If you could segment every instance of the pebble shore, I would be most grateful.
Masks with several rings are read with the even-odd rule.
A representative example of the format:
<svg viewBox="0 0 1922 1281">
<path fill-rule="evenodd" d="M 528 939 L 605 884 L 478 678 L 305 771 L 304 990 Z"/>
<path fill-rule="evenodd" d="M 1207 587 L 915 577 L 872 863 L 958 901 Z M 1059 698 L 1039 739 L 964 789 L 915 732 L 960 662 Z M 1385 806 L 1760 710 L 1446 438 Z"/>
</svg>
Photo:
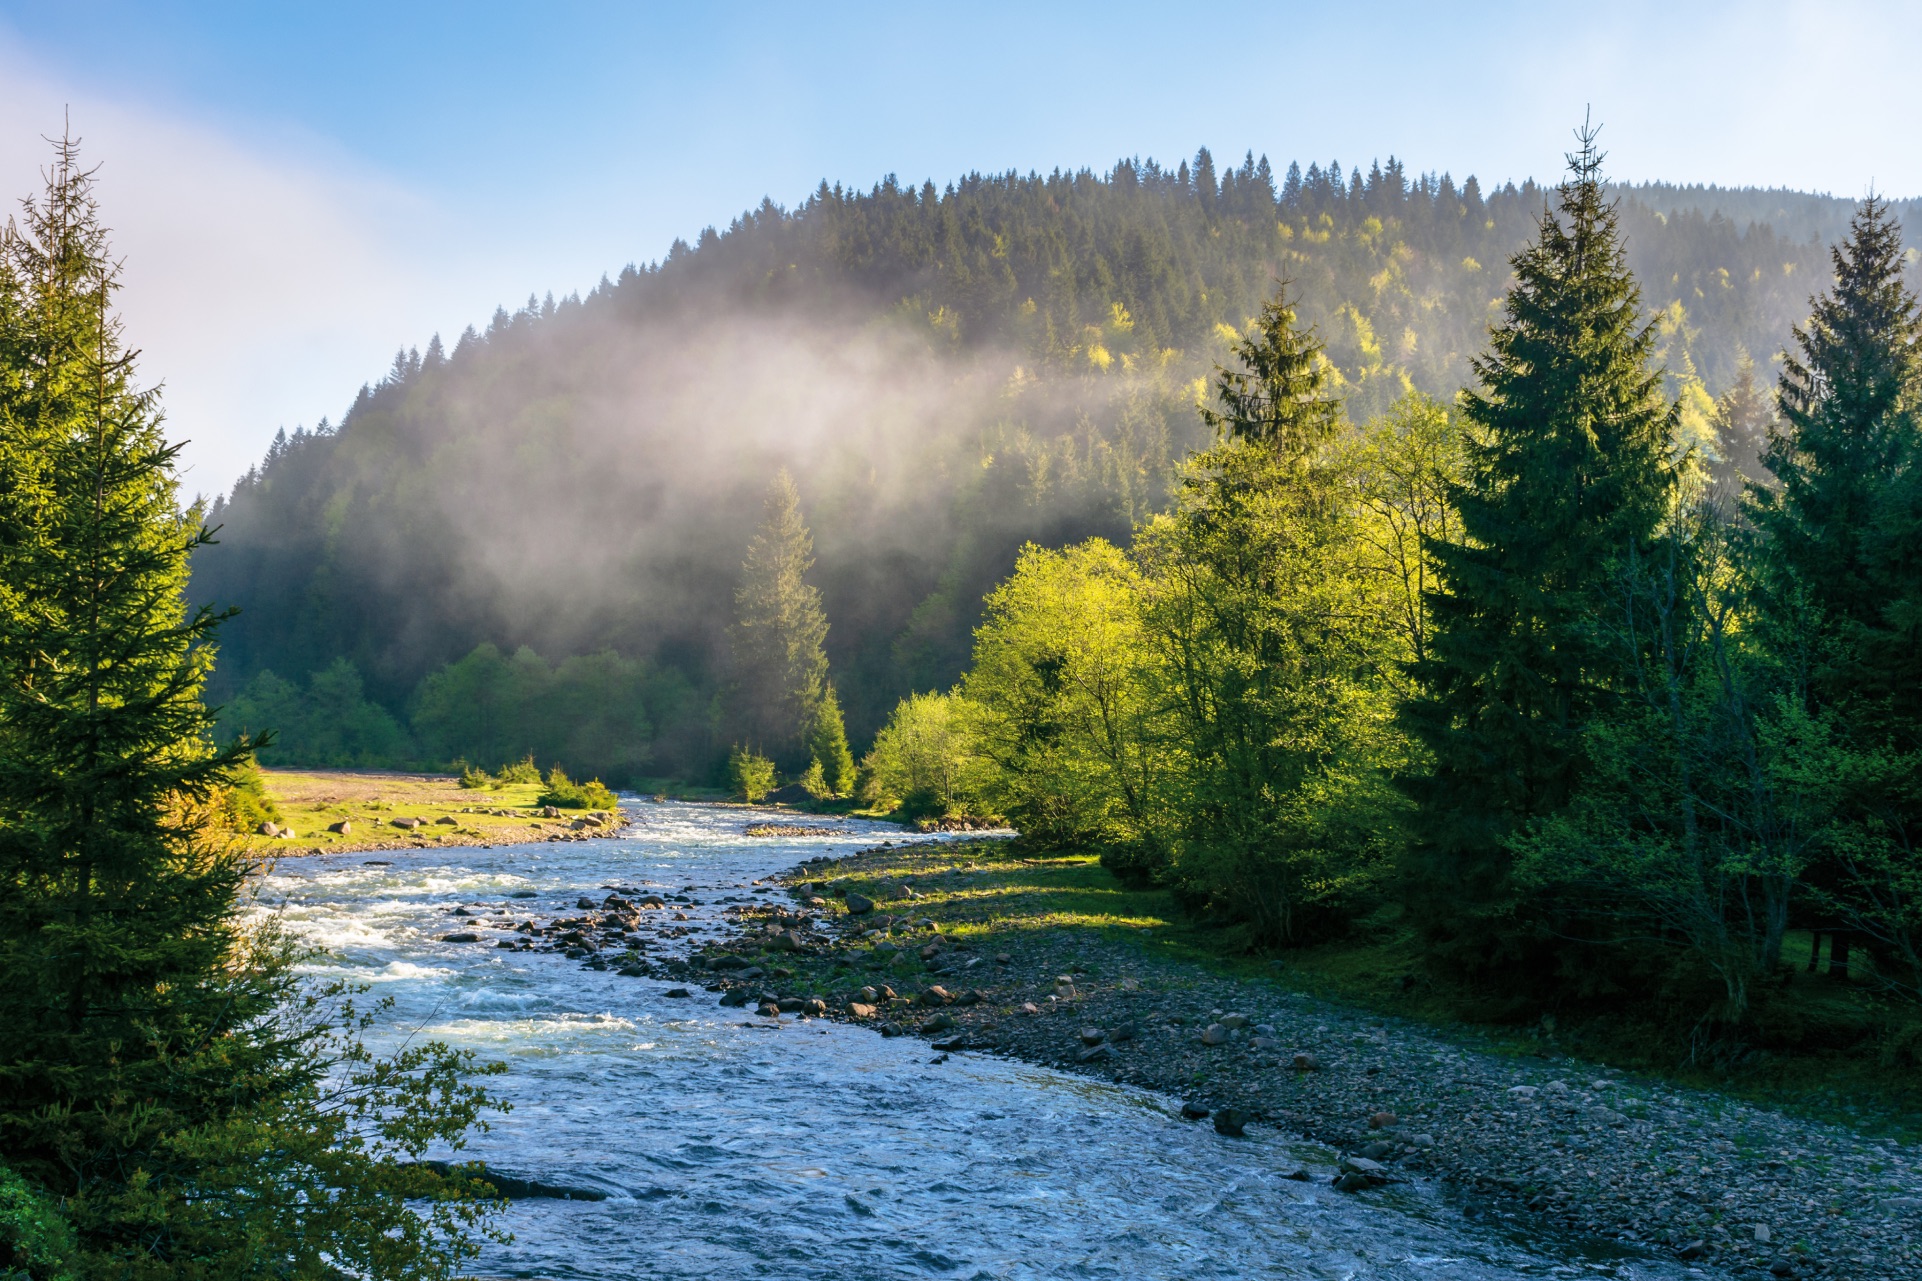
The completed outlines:
<svg viewBox="0 0 1922 1281">
<path fill-rule="evenodd" d="M 1338 1149 L 1350 1188 L 1407 1176 L 1443 1178 L 1467 1194 L 1468 1213 L 1512 1226 L 1614 1239 L 1627 1248 L 1686 1261 L 1706 1275 L 1912 1281 L 1922 1275 L 1922 1151 L 1730 1099 L 1579 1063 L 1509 1057 L 1426 1027 L 1154 957 L 1138 945 L 1094 932 L 943 920 L 912 902 L 915 847 L 891 846 L 798 867 L 785 879 L 797 904 L 734 912 L 737 938 L 666 966 L 760 1017 L 831 1017 L 930 1040 L 934 1052 L 987 1051 L 1162 1092 L 1226 1120 L 1223 1131 L 1262 1122 Z M 902 898 L 879 902 L 847 888 L 885 866 Z M 954 845 L 928 846 L 927 861 L 952 860 Z"/>
</svg>

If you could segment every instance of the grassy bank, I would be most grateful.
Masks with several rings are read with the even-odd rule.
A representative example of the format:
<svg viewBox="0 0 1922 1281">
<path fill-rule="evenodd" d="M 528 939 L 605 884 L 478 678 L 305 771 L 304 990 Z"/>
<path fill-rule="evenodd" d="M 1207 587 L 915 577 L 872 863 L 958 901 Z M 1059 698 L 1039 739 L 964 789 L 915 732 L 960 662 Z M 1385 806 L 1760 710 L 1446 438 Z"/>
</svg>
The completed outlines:
<svg viewBox="0 0 1922 1281">
<path fill-rule="evenodd" d="M 265 789 L 279 813 L 279 825 L 293 833 L 287 836 L 251 834 L 247 839 L 256 851 L 282 855 L 331 853 L 443 846 L 503 844 L 580 837 L 585 830 L 573 826 L 582 814 L 571 810 L 550 817 L 537 802 L 543 788 L 539 783 L 508 784 L 482 789 L 463 789 L 454 777 L 374 771 L 315 771 L 263 769 Z M 419 827 L 396 827 L 396 820 L 421 819 Z M 336 824 L 346 824 L 346 831 L 329 831 Z"/>
<path fill-rule="evenodd" d="M 1875 992 L 1861 984 L 1796 971 L 1768 996 L 1750 1041 L 1708 1053 L 1664 1027 L 1622 1013 L 1547 1020 L 1525 1026 L 1470 1022 L 1474 994 L 1452 992 L 1423 975 L 1417 941 L 1391 917 L 1365 923 L 1351 939 L 1276 955 L 1251 952 L 1238 929 L 1199 923 L 1183 915 L 1167 891 L 1125 887 L 1091 855 L 1028 851 L 1018 843 L 984 841 L 942 845 L 904 845 L 876 851 L 840 865 L 816 884 L 837 896 L 851 889 L 877 900 L 877 914 L 934 920 L 943 935 L 988 954 L 1024 938 L 1070 970 L 1084 953 L 1191 965 L 1207 974 L 1328 999 L 1422 1024 L 1495 1052 L 1544 1060 L 1572 1057 L 1729 1095 L 1861 1131 L 1913 1141 L 1922 1136 L 1922 1073 L 1892 1050 L 1886 1029 L 1892 1016 Z M 1806 954 L 1806 937 L 1791 940 L 1790 956 Z M 838 975 L 816 975 L 824 992 Z"/>
</svg>

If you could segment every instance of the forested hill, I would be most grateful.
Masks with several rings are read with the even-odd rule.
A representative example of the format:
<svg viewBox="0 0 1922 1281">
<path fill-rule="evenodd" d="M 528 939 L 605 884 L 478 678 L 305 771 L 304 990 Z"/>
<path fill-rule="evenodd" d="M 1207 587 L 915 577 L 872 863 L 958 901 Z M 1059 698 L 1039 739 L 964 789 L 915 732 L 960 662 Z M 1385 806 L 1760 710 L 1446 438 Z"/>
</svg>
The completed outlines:
<svg viewBox="0 0 1922 1281">
<path fill-rule="evenodd" d="M 1263 158 L 1219 169 L 1205 151 L 1175 168 L 1125 161 L 1106 174 L 971 175 L 948 186 L 822 187 L 793 211 L 769 203 L 579 298 L 535 302 L 455 341 L 403 353 L 337 425 L 286 435 L 212 512 L 221 540 L 195 561 L 194 597 L 244 610 L 225 632 L 215 690 L 245 717 L 280 722 L 287 756 L 364 763 L 532 753 L 617 777 L 706 774 L 726 747 L 726 638 L 740 563 L 771 476 L 789 467 L 813 532 L 831 668 L 857 749 L 905 691 L 947 686 L 963 667 L 982 592 L 1008 573 L 1019 545 L 1125 533 L 1167 500 L 1176 463 L 1205 437 L 1195 409 L 1204 377 L 1281 280 L 1328 346 L 1353 417 L 1372 415 L 1412 388 L 1448 399 L 1465 380 L 1508 277 L 1507 258 L 1532 233 L 1550 192 L 1409 174 L 1395 161 L 1363 173 L 1329 163 L 1275 173 Z M 1795 193 L 1652 186 L 1619 190 L 1624 233 L 1691 436 L 1713 451 L 1713 403 L 1747 353 L 1766 369 L 1829 276 L 1826 244 L 1844 228 L 1850 202 Z M 484 644 L 533 651 L 497 665 L 522 688 L 521 702 L 460 739 L 419 722 L 422 680 Z M 592 741 L 567 740 L 559 709 L 595 707 L 603 720 Z"/>
</svg>

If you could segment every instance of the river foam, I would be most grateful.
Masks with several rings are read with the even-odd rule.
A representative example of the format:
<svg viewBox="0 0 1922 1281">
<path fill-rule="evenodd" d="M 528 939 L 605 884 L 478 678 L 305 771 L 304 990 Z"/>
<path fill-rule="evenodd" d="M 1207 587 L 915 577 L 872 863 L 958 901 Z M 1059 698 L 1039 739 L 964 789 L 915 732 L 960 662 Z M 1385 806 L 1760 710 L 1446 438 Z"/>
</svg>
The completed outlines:
<svg viewBox="0 0 1922 1281">
<path fill-rule="evenodd" d="M 925 1043 L 826 1022 L 787 1021 L 773 1031 L 697 989 L 693 998 L 668 998 L 669 983 L 583 970 L 559 955 L 496 950 L 484 921 L 563 911 L 609 884 L 689 893 L 690 942 L 724 932 L 715 897 L 773 893 L 752 883 L 807 857 L 899 838 L 897 829 L 848 821 L 849 837 L 748 838 L 742 827 L 782 816 L 737 808 L 630 802 L 634 824 L 620 838 L 577 843 L 393 852 L 384 868 L 353 855 L 285 861 L 263 884 L 263 908 L 279 909 L 289 930 L 327 952 L 318 969 L 372 984 L 395 1002 L 390 1035 L 430 1035 L 509 1065 L 493 1085 L 515 1105 L 469 1152 L 514 1175 L 606 1193 L 606 1201 L 519 1200 L 504 1216 L 515 1242 L 488 1250 L 475 1269 L 485 1277 L 836 1278 L 1429 1278 L 1446 1281 L 1555 1276 L 1681 1277 L 1675 1264 L 1597 1257 L 1503 1238 L 1462 1220 L 1437 1187 L 1412 1183 L 1357 1197 L 1287 1177 L 1298 1169 L 1326 1172 L 1335 1154 L 1258 1127 L 1236 1140 L 1178 1119 L 1177 1102 L 1134 1089 L 986 1056 L 956 1054 L 937 1064 Z M 456 923 L 484 935 L 477 945 L 442 941 Z"/>
</svg>

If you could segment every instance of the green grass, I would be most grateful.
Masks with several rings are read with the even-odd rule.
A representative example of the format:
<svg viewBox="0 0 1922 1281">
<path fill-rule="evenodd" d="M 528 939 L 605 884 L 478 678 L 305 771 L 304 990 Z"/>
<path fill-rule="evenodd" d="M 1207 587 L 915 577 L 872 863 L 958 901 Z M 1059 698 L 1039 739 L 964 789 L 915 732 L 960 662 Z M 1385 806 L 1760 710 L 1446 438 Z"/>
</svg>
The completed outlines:
<svg viewBox="0 0 1922 1281">
<path fill-rule="evenodd" d="M 1418 942 L 1392 909 L 1360 923 L 1350 938 L 1276 954 L 1253 951 L 1243 929 L 1201 923 L 1182 914 L 1166 890 L 1127 888 L 1090 855 L 1034 853 L 1012 842 L 903 847 L 897 856 L 864 856 L 857 872 L 833 875 L 837 882 L 877 900 L 879 913 L 937 920 L 944 933 L 966 938 L 1020 930 L 1092 934 L 1139 949 L 1144 955 L 1404 1018 L 1477 1043 L 1478 1048 L 1521 1056 L 1572 1056 L 1875 1133 L 1912 1141 L 1922 1137 L 1922 1071 L 1889 1055 L 1891 1039 L 1902 1027 L 1922 1024 L 1922 1011 L 1885 1001 L 1864 985 L 1794 972 L 1762 1001 L 1753 1041 L 1737 1063 L 1690 1061 L 1689 1046 L 1675 1031 L 1623 1013 L 1565 1016 L 1551 1026 L 1474 1020 L 1475 994 L 1452 991 L 1426 976 Z M 891 884 L 912 888 L 920 897 L 900 899 L 886 892 Z M 1807 939 L 1791 940 L 1788 957 L 1806 957 Z"/>
</svg>

